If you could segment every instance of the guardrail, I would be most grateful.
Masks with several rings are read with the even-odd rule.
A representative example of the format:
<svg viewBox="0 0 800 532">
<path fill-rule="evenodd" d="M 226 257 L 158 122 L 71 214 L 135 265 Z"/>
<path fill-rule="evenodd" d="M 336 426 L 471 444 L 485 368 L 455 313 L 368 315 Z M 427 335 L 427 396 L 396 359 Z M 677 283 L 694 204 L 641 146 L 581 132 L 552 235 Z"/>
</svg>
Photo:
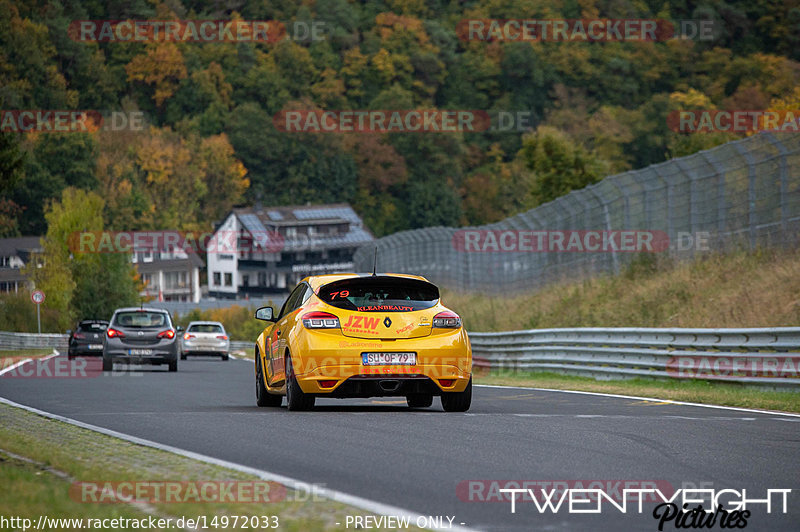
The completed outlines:
<svg viewBox="0 0 800 532">
<path fill-rule="evenodd" d="M 543 371 L 592 377 L 598 379 L 622 379 L 638 377 L 719 380 L 779 387 L 800 386 L 800 328 L 703 329 L 619 328 L 575 328 L 571 329 L 546 329 L 491 333 L 470 333 L 474 365 L 479 368 Z"/>
<path fill-rule="evenodd" d="M 65 351 L 68 347 L 68 342 L 69 336 L 65 334 L 55 334 L 51 333 L 45 334 L 28 333 L 6 332 L 0 331 L 0 350 L 12 350 L 35 349 L 52 348 Z M 231 351 L 247 351 L 252 349 L 254 342 L 246 341 L 230 341 Z"/>
<path fill-rule="evenodd" d="M 474 364 L 478 368 L 545 371 L 604 379 L 622 379 L 638 377 L 719 380 L 779 387 L 800 386 L 800 327 L 785 328 L 713 329 L 612 328 L 537 329 L 532 330 L 490 333 L 470 333 Z M 42 348 L 67 349 L 68 335 L 0 332 L 0 349 L 11 350 Z M 231 351 L 247 351 L 252 349 L 253 341 L 231 341 Z"/>
<path fill-rule="evenodd" d="M 230 350 L 234 352 L 239 351 L 243 351 L 247 353 L 252 353 L 254 348 L 255 342 L 253 341 L 230 341 Z"/>
<path fill-rule="evenodd" d="M 26 333 L 4 332 L 0 331 L 0 350 L 45 349 L 43 348 L 67 349 L 68 345 L 68 335 L 60 334 L 46 334 Z"/>
</svg>

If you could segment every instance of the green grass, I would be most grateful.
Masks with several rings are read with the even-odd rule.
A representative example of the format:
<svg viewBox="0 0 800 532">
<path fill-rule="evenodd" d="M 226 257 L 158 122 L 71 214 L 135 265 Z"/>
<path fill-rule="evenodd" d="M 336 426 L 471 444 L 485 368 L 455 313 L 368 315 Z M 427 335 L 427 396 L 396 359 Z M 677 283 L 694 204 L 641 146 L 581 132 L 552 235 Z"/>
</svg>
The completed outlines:
<svg viewBox="0 0 800 532">
<path fill-rule="evenodd" d="M 5 358 L 25 358 L 40 357 L 49 355 L 53 353 L 53 348 L 48 348 L 46 349 L 36 349 L 14 350 L 0 350 L 0 359 Z"/>
<path fill-rule="evenodd" d="M 144 516 L 140 510 L 126 504 L 95 504 L 74 501 L 68 493 L 73 480 L 88 482 L 141 481 L 252 481 L 258 479 L 250 475 L 128 442 L 33 414 L 20 409 L 0 404 L 0 486 L 4 495 L 0 499 L 0 515 L 36 518 L 43 513 L 53 517 L 91 517 Z M 259 503 L 244 502 L 230 503 L 191 502 L 179 503 L 153 502 L 154 512 L 163 517 L 194 517 L 204 514 L 209 520 L 216 516 L 251 516 L 274 515 L 279 516 L 280 530 L 297 531 L 325 531 L 342 529 L 346 515 L 366 515 L 370 513 L 315 496 L 288 490 L 286 499 L 279 502 Z M 15 453 L 44 465 L 36 466 L 11 458 L 5 453 Z M 61 478 L 45 470 L 44 466 L 66 473 L 71 479 Z"/>
<path fill-rule="evenodd" d="M 498 371 L 483 375 L 476 374 L 475 379 L 476 384 L 490 384 L 552 389 L 574 390 L 629 395 L 717 405 L 800 413 L 800 393 L 793 391 L 777 391 L 763 390 L 746 387 L 733 383 L 714 382 L 699 380 L 653 380 L 640 378 L 628 380 L 598 381 L 587 377 L 571 376 L 545 372 L 532 372 Z"/>
<path fill-rule="evenodd" d="M 640 256 L 620 274 L 550 285 L 539 290 L 521 291 L 506 295 L 455 292 L 443 289 L 443 303 L 461 315 L 468 331 L 503 331 L 539 328 L 583 327 L 674 327 L 703 328 L 800 326 L 800 249 L 790 251 L 760 250 L 753 252 L 735 252 L 725 255 L 708 255 L 689 263 L 674 264 L 667 258 L 650 255 Z"/>
</svg>

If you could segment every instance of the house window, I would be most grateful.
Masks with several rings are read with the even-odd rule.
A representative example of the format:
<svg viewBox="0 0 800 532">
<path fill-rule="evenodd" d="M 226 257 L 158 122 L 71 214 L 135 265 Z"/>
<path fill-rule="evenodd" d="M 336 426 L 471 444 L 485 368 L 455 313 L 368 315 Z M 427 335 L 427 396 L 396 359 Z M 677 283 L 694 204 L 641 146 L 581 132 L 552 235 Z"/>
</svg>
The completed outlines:
<svg viewBox="0 0 800 532">
<path fill-rule="evenodd" d="M 232 273 L 225 273 L 225 286 L 232 286 Z"/>
<path fill-rule="evenodd" d="M 213 284 L 217 286 L 221 286 L 221 273 L 219 272 L 214 272 L 213 275 Z"/>
<path fill-rule="evenodd" d="M 0 267 L 9 267 L 10 262 L 10 258 L 7 256 L 0 256 Z"/>
</svg>

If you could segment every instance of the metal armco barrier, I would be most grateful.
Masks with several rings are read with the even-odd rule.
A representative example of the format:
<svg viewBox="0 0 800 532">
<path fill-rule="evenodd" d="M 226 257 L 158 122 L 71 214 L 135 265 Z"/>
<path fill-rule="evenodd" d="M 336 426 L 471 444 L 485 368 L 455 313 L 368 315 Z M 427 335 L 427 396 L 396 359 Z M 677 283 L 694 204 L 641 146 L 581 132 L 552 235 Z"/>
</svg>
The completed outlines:
<svg viewBox="0 0 800 532">
<path fill-rule="evenodd" d="M 480 368 L 543 371 L 591 377 L 598 379 L 621 379 L 641 377 L 660 378 L 684 378 L 716 380 L 780 387 L 800 386 L 800 327 L 786 328 L 714 329 L 608 328 L 547 329 L 491 333 L 470 333 L 474 366 Z"/>
<path fill-rule="evenodd" d="M 230 349 L 232 352 L 243 351 L 247 353 L 252 353 L 254 349 L 255 341 L 230 341 Z"/>
<path fill-rule="evenodd" d="M 45 334 L 4 332 L 0 331 L 0 350 L 44 349 L 45 348 L 52 348 L 60 350 L 66 350 L 68 346 L 68 335 L 60 334 Z"/>
<path fill-rule="evenodd" d="M 781 328 L 713 329 L 612 328 L 546 329 L 490 333 L 469 333 L 475 368 L 543 371 L 592 377 L 598 379 L 620 379 L 640 377 L 719 380 L 779 387 L 800 387 L 800 327 Z M 68 335 L 0 332 L 0 350 L 11 350 L 44 348 L 67 349 Z M 254 341 L 231 341 L 231 350 L 249 352 L 253 349 Z"/>
</svg>

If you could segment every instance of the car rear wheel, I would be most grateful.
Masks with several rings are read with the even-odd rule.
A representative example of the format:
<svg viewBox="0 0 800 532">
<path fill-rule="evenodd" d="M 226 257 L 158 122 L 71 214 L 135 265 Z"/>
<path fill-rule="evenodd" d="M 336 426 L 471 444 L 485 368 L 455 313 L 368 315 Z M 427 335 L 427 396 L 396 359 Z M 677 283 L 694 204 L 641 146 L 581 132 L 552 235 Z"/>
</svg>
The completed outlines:
<svg viewBox="0 0 800 532">
<path fill-rule="evenodd" d="M 260 355 L 256 352 L 256 402 L 258 407 L 279 407 L 282 403 L 282 396 L 269 393 L 264 383 L 264 377 L 261 364 Z"/>
<path fill-rule="evenodd" d="M 103 371 L 112 371 L 113 369 L 113 362 L 111 358 L 109 357 L 105 357 L 104 355 L 103 360 L 103 365 L 102 367 Z"/>
<path fill-rule="evenodd" d="M 171 372 L 177 372 L 178 366 L 178 359 L 171 361 L 168 364 L 168 371 Z"/>
<path fill-rule="evenodd" d="M 460 392 L 444 392 L 441 397 L 441 400 L 443 408 L 446 412 L 463 412 L 468 411 L 471 405 L 472 387 L 472 380 L 471 377 L 464 391 Z"/>
<path fill-rule="evenodd" d="M 185 360 L 187 359 L 187 355 L 185 354 L 181 354 L 180 357 L 181 360 Z"/>
<path fill-rule="evenodd" d="M 221 354 L 221 358 L 223 361 L 227 361 L 229 358 L 229 354 Z"/>
<path fill-rule="evenodd" d="M 288 410 L 293 411 L 298 411 L 309 410 L 314 407 L 315 401 L 315 397 L 307 394 L 302 391 L 295 376 L 292 363 L 290 357 L 287 357 L 285 370 L 286 372 L 286 392 Z"/>
<path fill-rule="evenodd" d="M 432 394 L 414 394 L 406 396 L 408 406 L 411 408 L 426 408 L 432 406 L 433 398 Z"/>
</svg>

